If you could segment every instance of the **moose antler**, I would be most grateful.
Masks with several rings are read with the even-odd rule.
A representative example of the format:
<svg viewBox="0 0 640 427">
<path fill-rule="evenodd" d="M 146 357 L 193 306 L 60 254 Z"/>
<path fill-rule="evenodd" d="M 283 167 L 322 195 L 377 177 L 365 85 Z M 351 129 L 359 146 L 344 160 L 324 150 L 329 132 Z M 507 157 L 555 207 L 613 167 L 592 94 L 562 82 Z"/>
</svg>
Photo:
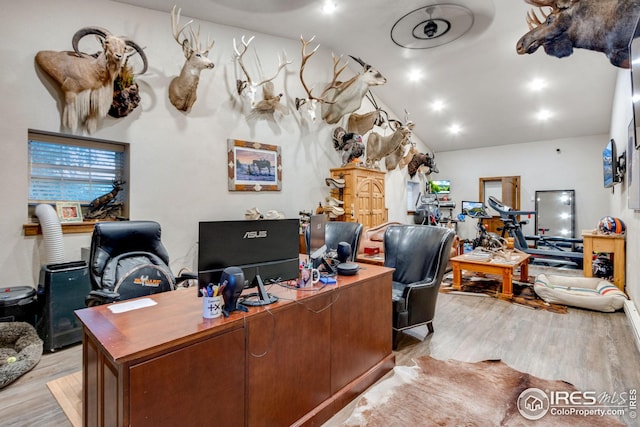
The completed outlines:
<svg viewBox="0 0 640 427">
<path fill-rule="evenodd" d="M 292 63 L 286 59 L 286 51 L 282 57 L 278 56 L 279 65 L 273 76 L 256 83 L 253 82 L 243 62 L 243 57 L 247 50 L 249 45 L 255 37 L 255 36 L 250 37 L 248 42 L 243 35 L 241 39 L 242 47 L 241 52 L 238 48 L 235 38 L 233 39 L 234 53 L 234 58 L 238 63 L 243 73 L 246 77 L 246 81 L 237 80 L 237 86 L 238 94 L 242 94 L 243 90 L 248 86 L 251 87 L 252 94 L 255 94 L 255 89 L 260 86 L 275 79 L 283 68 Z"/>
</svg>

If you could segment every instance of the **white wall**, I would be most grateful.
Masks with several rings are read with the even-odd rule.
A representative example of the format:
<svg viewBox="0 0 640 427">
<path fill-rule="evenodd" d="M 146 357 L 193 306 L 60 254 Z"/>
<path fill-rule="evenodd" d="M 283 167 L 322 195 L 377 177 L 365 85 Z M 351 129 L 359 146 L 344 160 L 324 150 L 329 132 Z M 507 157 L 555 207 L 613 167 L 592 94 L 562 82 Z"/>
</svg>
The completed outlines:
<svg viewBox="0 0 640 427">
<path fill-rule="evenodd" d="M 483 148 L 479 149 L 454 151 L 437 153 L 436 158 L 439 170 L 438 179 L 452 179 L 452 198 L 457 204 L 456 212 L 460 212 L 460 204 L 462 200 L 479 200 L 479 177 L 515 176 L 521 176 L 521 210 L 535 210 L 534 191 L 549 190 L 576 190 L 576 237 L 579 237 L 582 230 L 595 228 L 599 219 L 608 214 L 608 191 L 603 188 L 602 179 L 602 151 L 608 140 L 607 134 L 594 136 Z M 474 238 L 477 220 L 468 219 L 459 225 L 460 238 Z M 531 217 L 529 224 L 524 227 L 525 234 L 535 234 L 534 226 L 535 218 Z"/>
<path fill-rule="evenodd" d="M 626 249 L 626 291 L 637 306 L 640 299 L 640 266 L 638 262 L 638 255 L 640 251 L 640 243 L 637 237 L 640 232 L 640 212 L 628 208 L 627 175 L 623 184 L 617 186 L 615 193 L 610 195 L 608 202 L 612 215 L 620 218 L 624 221 L 627 228 Z M 612 111 L 611 126 L 611 136 L 616 142 L 617 150 L 619 155 L 627 150 L 628 132 L 628 126 L 633 115 L 631 97 L 631 80 L 629 70 L 619 70 Z M 640 191 L 639 185 L 634 185 L 635 191 Z"/>
<path fill-rule="evenodd" d="M 0 175 L 2 208 L 0 220 L 0 286 L 37 284 L 37 276 L 44 259 L 42 237 L 24 237 L 22 227 L 27 220 L 28 181 L 27 158 L 27 129 L 57 132 L 67 132 L 60 128 L 60 97 L 34 64 L 35 54 L 41 50 L 70 50 L 72 34 L 84 26 L 101 26 L 118 35 L 126 35 L 144 47 L 149 61 L 149 71 L 137 79 L 141 89 L 142 103 L 130 116 L 120 119 L 107 118 L 92 137 L 128 143 L 131 149 L 130 219 L 152 219 L 161 222 L 164 242 L 171 256 L 173 270 L 195 267 L 198 220 L 242 219 L 245 211 L 254 206 L 264 212 L 270 209 L 282 210 L 289 218 L 297 218 L 299 210 L 312 210 L 330 193 L 324 182 L 330 168 L 340 166 L 340 158 L 332 147 L 331 136 L 334 127 L 321 122 L 312 123 L 302 118 L 293 106 L 294 99 L 306 95 L 297 77 L 300 57 L 300 41 L 277 38 L 248 31 L 200 21 L 203 38 L 210 34 L 216 42 L 209 56 L 217 67 L 202 72 L 196 101 L 190 114 L 179 113 L 168 100 L 167 89 L 172 78 L 178 74 L 184 61 L 181 50 L 171 35 L 169 11 L 163 13 L 103 0 L 57 0 L 53 2 L 27 0 L 3 5 L 3 15 L 7 17 L 0 28 L 0 48 L 4 60 L 0 63 L 1 113 Z M 293 64 L 275 80 L 276 90 L 284 92 L 290 114 L 273 118 L 248 116 L 235 92 L 236 68 L 232 60 L 232 39 L 256 34 L 251 49 L 257 52 L 266 75 L 277 67 L 277 53 L 284 50 Z M 227 138 L 240 139 L 278 145 L 282 148 L 283 182 L 282 191 L 257 193 L 227 191 Z M 406 171 L 388 173 L 387 200 L 390 220 L 406 221 L 405 192 Z M 332 67 L 330 52 L 321 49 L 309 62 L 304 72 L 310 84 L 320 87 L 330 79 Z M 80 260 L 80 248 L 90 244 L 90 234 L 64 235 L 66 260 Z M 248 52 L 246 62 L 250 68 L 253 64 L 254 52 Z M 371 109 L 365 101 L 364 110 Z"/>
</svg>

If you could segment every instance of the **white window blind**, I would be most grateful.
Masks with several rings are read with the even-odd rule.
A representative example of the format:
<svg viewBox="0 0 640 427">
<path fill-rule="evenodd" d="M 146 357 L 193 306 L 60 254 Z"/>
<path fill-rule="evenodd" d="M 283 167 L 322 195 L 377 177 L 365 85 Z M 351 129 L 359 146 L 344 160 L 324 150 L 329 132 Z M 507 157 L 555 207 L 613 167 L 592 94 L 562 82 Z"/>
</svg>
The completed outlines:
<svg viewBox="0 0 640 427">
<path fill-rule="evenodd" d="M 59 201 L 77 201 L 81 203 L 89 203 L 94 199 L 112 190 L 114 180 L 123 180 L 125 175 L 126 148 L 124 144 L 111 143 L 87 139 L 71 138 L 33 132 L 29 132 L 28 150 L 30 178 L 29 191 L 29 203 L 37 203 Z M 125 194 L 121 191 L 117 199 L 126 200 Z"/>
</svg>

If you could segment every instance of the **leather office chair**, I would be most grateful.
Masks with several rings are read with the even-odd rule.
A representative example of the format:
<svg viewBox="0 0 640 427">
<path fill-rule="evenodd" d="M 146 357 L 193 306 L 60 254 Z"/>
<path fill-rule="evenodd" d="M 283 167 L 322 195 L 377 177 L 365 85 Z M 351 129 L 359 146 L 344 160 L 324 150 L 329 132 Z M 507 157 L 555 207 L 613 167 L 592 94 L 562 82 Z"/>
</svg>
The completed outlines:
<svg viewBox="0 0 640 427">
<path fill-rule="evenodd" d="M 362 224 L 354 222 L 328 221 L 325 226 L 325 245 L 328 251 L 336 251 L 340 242 L 346 242 L 350 244 L 352 250 L 351 255 L 348 261 L 355 261 L 357 255 L 357 251 L 363 228 Z M 310 245 L 310 230 L 308 226 L 305 230 L 305 239 L 307 250 L 307 255 L 309 255 Z"/>
<path fill-rule="evenodd" d="M 84 301 L 88 307 L 176 289 L 177 282 L 196 278 L 196 274 L 184 274 L 177 278 L 173 274 L 168 266 L 169 256 L 161 240 L 161 227 L 156 221 L 125 221 L 121 222 L 108 222 L 96 223 L 91 240 L 89 273 L 92 290 Z"/>
<path fill-rule="evenodd" d="M 430 333 L 434 331 L 432 321 L 434 317 L 437 298 L 440 286 L 450 254 L 451 249 L 455 234 L 453 230 L 444 227 L 425 225 L 392 225 L 387 228 L 384 238 L 385 254 L 385 266 L 394 268 L 392 283 L 393 290 L 392 294 L 393 308 L 392 324 L 393 332 L 393 349 L 397 347 L 400 332 L 421 325 L 426 324 Z"/>
</svg>

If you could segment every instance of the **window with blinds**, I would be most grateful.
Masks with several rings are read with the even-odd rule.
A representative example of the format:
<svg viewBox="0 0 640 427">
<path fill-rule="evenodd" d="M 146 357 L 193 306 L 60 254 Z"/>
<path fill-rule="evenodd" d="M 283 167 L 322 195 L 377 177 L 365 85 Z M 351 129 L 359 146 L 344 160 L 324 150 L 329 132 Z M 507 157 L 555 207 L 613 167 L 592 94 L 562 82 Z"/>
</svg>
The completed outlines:
<svg viewBox="0 0 640 427">
<path fill-rule="evenodd" d="M 30 176 L 29 189 L 29 203 L 34 204 L 61 201 L 76 201 L 87 205 L 96 198 L 110 192 L 113 188 L 114 181 L 121 180 L 126 181 L 127 145 L 116 143 L 30 131 L 28 143 L 29 172 Z M 123 202 L 127 200 L 126 187 L 118 193 L 117 200 Z"/>
</svg>

